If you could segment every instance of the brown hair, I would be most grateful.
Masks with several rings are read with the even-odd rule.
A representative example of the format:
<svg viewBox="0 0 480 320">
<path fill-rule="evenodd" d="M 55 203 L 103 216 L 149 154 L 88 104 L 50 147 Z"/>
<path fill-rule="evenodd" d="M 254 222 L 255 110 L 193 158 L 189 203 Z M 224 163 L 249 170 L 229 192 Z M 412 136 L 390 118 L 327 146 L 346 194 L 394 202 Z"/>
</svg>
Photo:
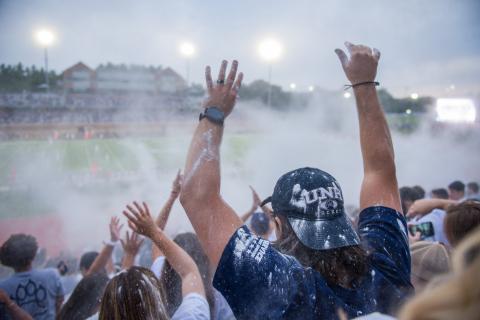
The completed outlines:
<svg viewBox="0 0 480 320">
<path fill-rule="evenodd" d="M 478 281 L 478 270 L 480 270 L 480 228 L 473 232 L 455 249 L 452 261 L 453 265 L 453 273 L 449 279 L 441 285 L 430 290 L 427 290 L 417 296 L 404 306 L 400 314 L 399 320 L 420 320 L 424 319 L 433 320 L 462 319 L 469 320 L 477 319 L 480 312 L 480 287 Z"/>
<path fill-rule="evenodd" d="M 106 273 L 98 272 L 83 278 L 77 285 L 70 296 L 67 302 L 62 307 L 60 312 L 57 317 L 59 320 L 80 320 L 85 319 L 93 315 L 98 311 L 104 291 L 109 279 Z"/>
<path fill-rule="evenodd" d="M 213 314 L 215 301 L 209 262 L 208 258 L 203 249 L 196 234 L 189 232 L 186 233 L 178 234 L 173 241 L 186 251 L 195 262 L 201 275 L 205 290 L 206 298 L 210 307 L 211 314 Z M 168 314 L 172 316 L 182 302 L 182 280 L 176 271 L 171 267 L 170 263 L 166 260 L 162 271 L 162 275 L 159 279 L 166 294 L 166 305 Z"/>
<path fill-rule="evenodd" d="M 476 201 L 466 201 L 449 207 L 448 207 L 446 216 L 444 222 L 444 228 L 445 234 L 450 244 L 454 247 L 470 232 L 480 225 L 480 202 Z"/>
<path fill-rule="evenodd" d="M 343 285 L 349 287 L 368 272 L 367 252 L 360 246 L 349 246 L 326 250 L 315 250 L 305 246 L 301 242 L 295 234 L 288 220 L 280 215 L 276 216 L 280 218 L 282 226 L 281 238 L 275 242 L 275 247 L 283 253 L 289 255 L 294 256 L 303 266 L 312 268 L 320 273 L 325 279 L 329 285 Z"/>
<path fill-rule="evenodd" d="M 99 319 L 104 320 L 129 320 L 152 319 L 166 320 L 169 319 L 165 306 L 165 295 L 162 289 L 159 281 L 153 273 L 148 269 L 141 267 L 134 266 L 127 271 L 122 272 L 110 280 L 105 290 L 100 309 Z"/>
</svg>

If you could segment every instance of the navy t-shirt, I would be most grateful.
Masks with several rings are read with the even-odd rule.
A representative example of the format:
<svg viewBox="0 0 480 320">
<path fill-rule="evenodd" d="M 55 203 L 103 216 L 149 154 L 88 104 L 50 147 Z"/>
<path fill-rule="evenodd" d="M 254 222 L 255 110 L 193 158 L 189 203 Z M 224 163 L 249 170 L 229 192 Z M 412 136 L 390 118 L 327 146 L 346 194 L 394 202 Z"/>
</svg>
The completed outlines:
<svg viewBox="0 0 480 320">
<path fill-rule="evenodd" d="M 232 237 L 226 247 L 216 271 L 213 284 L 224 296 L 238 319 L 337 319 L 337 309 L 343 309 L 349 318 L 376 312 L 391 314 L 414 290 L 410 282 L 410 258 L 406 222 L 403 215 L 388 207 L 376 206 L 367 208 L 361 212 L 359 220 L 359 234 L 362 244 L 369 254 L 369 271 L 355 285 L 352 289 L 329 285 L 319 272 L 302 266 L 294 257 L 280 253 L 267 241 L 252 235 L 246 226 L 239 228 Z"/>
</svg>

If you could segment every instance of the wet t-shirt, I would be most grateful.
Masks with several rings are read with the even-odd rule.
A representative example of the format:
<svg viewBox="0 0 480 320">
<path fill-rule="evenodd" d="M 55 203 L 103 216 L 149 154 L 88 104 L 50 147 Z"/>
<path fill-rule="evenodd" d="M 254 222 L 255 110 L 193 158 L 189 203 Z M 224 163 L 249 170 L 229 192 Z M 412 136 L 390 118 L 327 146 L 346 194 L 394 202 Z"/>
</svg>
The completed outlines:
<svg viewBox="0 0 480 320">
<path fill-rule="evenodd" d="M 321 274 L 311 268 L 305 268 L 294 257 L 285 255 L 274 249 L 270 243 L 251 234 L 247 227 L 243 226 L 236 231 L 225 248 L 214 278 L 214 285 L 224 296 L 238 319 L 337 319 L 337 309 L 343 309 L 350 318 L 368 314 L 376 311 L 390 315 L 414 290 L 410 282 L 410 258 L 405 217 L 392 209 L 380 206 L 366 208 L 361 212 L 359 220 L 359 234 L 362 244 L 369 254 L 369 270 L 351 289 L 329 285 Z"/>
<path fill-rule="evenodd" d="M 58 271 L 53 269 L 30 270 L 32 271 L 15 273 L 10 277 L 0 282 L 0 289 L 4 290 L 15 303 L 30 314 L 35 319 L 46 320 L 55 319 L 56 311 L 56 299 L 64 295 L 64 289 Z M 10 319 L 7 314 L 6 319 Z"/>
</svg>

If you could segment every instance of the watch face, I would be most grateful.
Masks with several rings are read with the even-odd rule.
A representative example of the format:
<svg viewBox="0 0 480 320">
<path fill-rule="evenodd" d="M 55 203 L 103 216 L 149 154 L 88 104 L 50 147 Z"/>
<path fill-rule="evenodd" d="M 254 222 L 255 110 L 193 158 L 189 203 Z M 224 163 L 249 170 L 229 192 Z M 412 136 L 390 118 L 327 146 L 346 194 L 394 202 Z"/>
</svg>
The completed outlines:
<svg viewBox="0 0 480 320">
<path fill-rule="evenodd" d="M 206 117 L 216 122 L 223 122 L 224 118 L 224 114 L 222 111 L 215 107 L 211 107 L 207 109 L 205 113 Z"/>
</svg>

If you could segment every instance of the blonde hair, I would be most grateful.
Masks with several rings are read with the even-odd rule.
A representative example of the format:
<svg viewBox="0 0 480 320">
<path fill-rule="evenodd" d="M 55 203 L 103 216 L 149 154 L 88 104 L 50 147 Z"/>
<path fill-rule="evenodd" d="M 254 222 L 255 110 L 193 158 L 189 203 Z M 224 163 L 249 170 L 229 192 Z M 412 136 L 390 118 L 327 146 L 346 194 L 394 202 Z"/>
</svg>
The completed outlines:
<svg viewBox="0 0 480 320">
<path fill-rule="evenodd" d="M 135 266 L 125 271 L 120 273 L 111 279 L 105 290 L 102 300 L 99 316 L 100 320 L 164 320 L 169 319 L 165 306 L 165 295 L 162 289 L 160 282 L 150 270 L 145 268 Z"/>
<path fill-rule="evenodd" d="M 480 227 L 473 232 L 463 241 L 459 245 L 454 252 L 452 262 L 453 268 L 453 272 L 447 280 L 434 289 L 427 290 L 417 296 L 407 303 L 400 313 L 399 320 L 420 320 L 424 319 L 435 320 L 463 319 L 467 320 L 472 319 L 479 319 L 480 311 L 480 278 L 477 276 L 480 269 Z"/>
</svg>

